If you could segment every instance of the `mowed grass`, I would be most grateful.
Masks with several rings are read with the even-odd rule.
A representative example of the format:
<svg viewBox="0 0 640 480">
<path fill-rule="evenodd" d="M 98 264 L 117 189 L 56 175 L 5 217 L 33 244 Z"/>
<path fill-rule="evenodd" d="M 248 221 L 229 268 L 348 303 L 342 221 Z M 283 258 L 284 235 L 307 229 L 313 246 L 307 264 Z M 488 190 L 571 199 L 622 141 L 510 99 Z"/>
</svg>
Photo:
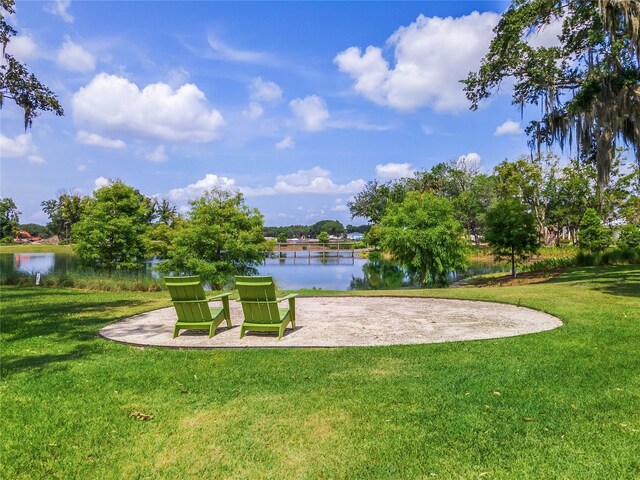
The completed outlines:
<svg viewBox="0 0 640 480">
<path fill-rule="evenodd" d="M 2 478 L 119 478 L 311 478 L 398 479 L 435 478 L 505 478 L 628 479 L 640 477 L 640 271 L 639 267 L 576 268 L 547 283 L 521 286 L 385 292 L 390 295 L 424 295 L 507 302 L 536 308 L 559 316 L 566 324 L 555 331 L 497 340 L 409 346 L 326 349 L 215 350 L 206 351 L 135 348 L 100 339 L 96 330 L 122 317 L 167 305 L 167 293 L 91 292 L 6 286 L 0 289 L 2 310 L 1 455 Z"/>
<path fill-rule="evenodd" d="M 73 245 L 47 244 L 34 244 L 24 243 L 22 244 L 4 245 L 0 245 L 0 253 L 73 253 Z"/>
</svg>

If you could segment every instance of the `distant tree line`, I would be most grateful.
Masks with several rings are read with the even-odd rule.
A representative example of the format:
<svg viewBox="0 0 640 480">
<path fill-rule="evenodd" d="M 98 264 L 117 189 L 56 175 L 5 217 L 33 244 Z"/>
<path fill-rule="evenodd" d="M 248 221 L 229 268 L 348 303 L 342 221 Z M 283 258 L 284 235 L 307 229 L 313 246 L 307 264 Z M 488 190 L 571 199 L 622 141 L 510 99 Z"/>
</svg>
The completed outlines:
<svg viewBox="0 0 640 480">
<path fill-rule="evenodd" d="M 339 236 L 354 232 L 365 233 L 370 229 L 370 225 L 362 225 L 358 226 L 350 225 L 344 226 L 340 221 L 334 220 L 322 220 L 310 225 L 294 225 L 274 227 L 268 226 L 263 228 L 265 237 L 271 237 L 279 239 L 298 238 L 317 238 L 322 232 L 326 232 L 328 235 Z"/>
</svg>

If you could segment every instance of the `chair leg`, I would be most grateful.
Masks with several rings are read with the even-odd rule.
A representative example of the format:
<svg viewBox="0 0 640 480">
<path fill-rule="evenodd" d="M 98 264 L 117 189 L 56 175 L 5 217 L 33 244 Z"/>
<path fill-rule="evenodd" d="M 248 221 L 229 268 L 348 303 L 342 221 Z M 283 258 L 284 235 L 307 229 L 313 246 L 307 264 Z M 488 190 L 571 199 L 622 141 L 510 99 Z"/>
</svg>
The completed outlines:
<svg viewBox="0 0 640 480">
<path fill-rule="evenodd" d="M 241 326 L 240 337 L 241 340 L 245 335 L 245 333 L 246 331 L 244 326 Z"/>
<path fill-rule="evenodd" d="M 227 328 L 231 329 L 232 327 L 232 323 L 230 318 L 226 318 L 226 322 Z"/>
<path fill-rule="evenodd" d="M 215 334 L 215 325 L 213 322 L 210 327 L 209 334 L 209 338 L 212 338 Z"/>
<path fill-rule="evenodd" d="M 179 334 L 179 328 L 176 324 L 176 326 L 174 326 L 173 333 L 173 338 L 176 338 Z"/>
</svg>

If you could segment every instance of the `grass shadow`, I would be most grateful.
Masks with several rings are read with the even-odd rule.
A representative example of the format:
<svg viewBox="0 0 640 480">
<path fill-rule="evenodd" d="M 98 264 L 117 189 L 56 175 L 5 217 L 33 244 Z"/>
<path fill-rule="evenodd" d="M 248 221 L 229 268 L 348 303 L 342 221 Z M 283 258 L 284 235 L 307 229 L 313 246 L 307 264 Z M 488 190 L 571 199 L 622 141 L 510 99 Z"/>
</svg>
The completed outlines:
<svg viewBox="0 0 640 480">
<path fill-rule="evenodd" d="M 640 297 L 640 266 L 610 266 L 605 268 L 599 267 L 585 267 L 570 270 L 571 275 L 562 275 L 556 278 L 549 279 L 547 283 L 554 284 L 572 283 L 578 285 L 582 285 L 587 288 L 609 295 L 633 297 Z"/>
</svg>

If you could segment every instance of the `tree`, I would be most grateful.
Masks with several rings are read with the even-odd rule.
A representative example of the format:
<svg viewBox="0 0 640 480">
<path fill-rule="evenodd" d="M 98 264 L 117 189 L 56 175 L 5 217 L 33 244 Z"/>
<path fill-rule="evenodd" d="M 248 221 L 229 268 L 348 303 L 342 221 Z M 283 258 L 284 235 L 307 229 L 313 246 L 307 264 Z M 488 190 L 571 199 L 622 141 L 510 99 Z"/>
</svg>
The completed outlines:
<svg viewBox="0 0 640 480">
<path fill-rule="evenodd" d="M 246 206 L 242 194 L 238 192 L 234 193 L 220 189 L 211 189 L 198 199 L 190 201 L 191 211 L 188 218 L 178 232 L 173 245 L 168 254 L 168 260 L 158 266 L 159 270 L 165 272 L 181 272 L 200 275 L 202 279 L 216 289 L 222 288 L 234 274 L 255 274 L 255 268 L 264 258 L 264 252 L 272 249 L 272 244 L 264 240 L 263 232 L 263 217 L 257 209 Z"/>
<path fill-rule="evenodd" d="M 5 197 L 0 200 L 0 239 L 12 239 L 18 226 L 20 213 L 17 208 L 13 200 L 9 197 Z"/>
<path fill-rule="evenodd" d="M 604 226 L 601 219 L 594 208 L 588 208 L 584 215 L 578 231 L 578 247 L 582 250 L 590 251 L 595 253 L 604 251 L 611 243 L 612 239 L 611 230 Z"/>
<path fill-rule="evenodd" d="M 463 237 L 463 228 L 455 218 L 452 205 L 447 199 L 438 197 L 431 193 L 409 192 L 401 203 L 391 203 L 381 221 L 379 231 L 381 246 L 407 267 L 410 272 L 418 275 L 422 286 L 446 284 L 447 273 L 455 269 L 464 267 L 466 263 L 468 244 Z"/>
<path fill-rule="evenodd" d="M 339 236 L 344 234 L 345 229 L 342 223 L 336 220 L 322 220 L 309 227 L 308 234 L 313 237 L 317 237 L 320 233 L 324 231 L 332 235 Z"/>
<path fill-rule="evenodd" d="M 165 198 L 155 198 L 151 200 L 152 218 L 156 224 L 163 224 L 168 226 L 172 226 L 179 216 L 177 212 L 177 208 L 175 205 L 171 204 L 169 200 Z"/>
<path fill-rule="evenodd" d="M 6 22 L 5 15 L 15 13 L 15 0 L 0 0 L 0 40 L 4 61 L 0 66 L 0 110 L 6 98 L 12 99 L 24 112 L 24 124 L 25 130 L 30 127 L 34 118 L 42 111 L 52 111 L 60 116 L 65 113 L 60 105 L 55 94 L 44 85 L 21 63 L 12 56 L 6 52 L 6 47 L 18 32 Z"/>
<path fill-rule="evenodd" d="M 287 237 L 286 233 L 282 232 L 277 235 L 277 242 L 280 243 L 286 243 L 287 239 Z"/>
<path fill-rule="evenodd" d="M 94 191 L 93 196 L 88 202 L 81 218 L 72 228 L 72 233 L 75 243 L 74 249 L 81 264 L 85 266 L 112 271 L 117 270 L 133 270 L 142 268 L 147 252 L 145 237 L 148 227 L 147 221 L 149 217 L 148 203 L 139 191 L 125 184 L 119 179 Z"/>
<path fill-rule="evenodd" d="M 326 231 L 322 231 L 317 237 L 320 243 L 324 244 L 328 243 L 329 239 L 329 235 Z"/>
<path fill-rule="evenodd" d="M 405 183 L 402 181 L 392 181 L 385 183 L 380 183 L 376 180 L 367 183 L 362 191 L 355 195 L 354 200 L 347 203 L 352 217 L 362 217 L 367 219 L 370 224 L 376 224 L 380 222 L 385 213 L 387 206 L 390 202 L 401 202 L 406 192 Z"/>
<path fill-rule="evenodd" d="M 633 248 L 640 249 L 640 226 L 631 224 L 628 224 L 621 227 L 620 234 L 618 239 L 617 244 L 620 248 Z"/>
<path fill-rule="evenodd" d="M 507 258 L 511 261 L 512 278 L 516 278 L 516 264 L 525 260 L 532 254 L 536 253 L 539 247 L 538 234 L 534 215 L 527 211 L 524 204 L 518 199 L 499 200 L 487 213 L 487 227 L 485 239 L 491 245 L 494 256 L 497 262 Z"/>
<path fill-rule="evenodd" d="M 49 217 L 50 222 L 46 225 L 52 235 L 58 235 L 62 242 L 67 242 L 71 240 L 71 234 L 73 226 L 79 221 L 89 201 L 89 197 L 81 195 L 80 191 L 67 191 L 61 190 L 56 198 L 41 202 L 42 209 Z"/>
<path fill-rule="evenodd" d="M 618 137 L 635 149 L 636 159 L 640 164 L 640 20 L 640 3 L 635 0 L 514 0 L 494 30 L 495 36 L 478 72 L 471 72 L 464 82 L 466 94 L 472 105 L 471 109 L 476 110 L 480 102 L 493 94 L 505 79 L 515 78 L 512 101 L 523 109 L 525 104 L 541 105 L 542 116 L 539 121 L 533 121 L 527 129 L 532 145 L 540 151 L 540 144 L 568 146 L 577 141 L 580 150 L 593 153 L 597 167 L 599 188 L 603 188 L 607 181 Z M 555 22 L 562 22 L 562 32 L 558 38 L 561 46 L 535 47 L 528 42 L 529 38 Z"/>
</svg>

